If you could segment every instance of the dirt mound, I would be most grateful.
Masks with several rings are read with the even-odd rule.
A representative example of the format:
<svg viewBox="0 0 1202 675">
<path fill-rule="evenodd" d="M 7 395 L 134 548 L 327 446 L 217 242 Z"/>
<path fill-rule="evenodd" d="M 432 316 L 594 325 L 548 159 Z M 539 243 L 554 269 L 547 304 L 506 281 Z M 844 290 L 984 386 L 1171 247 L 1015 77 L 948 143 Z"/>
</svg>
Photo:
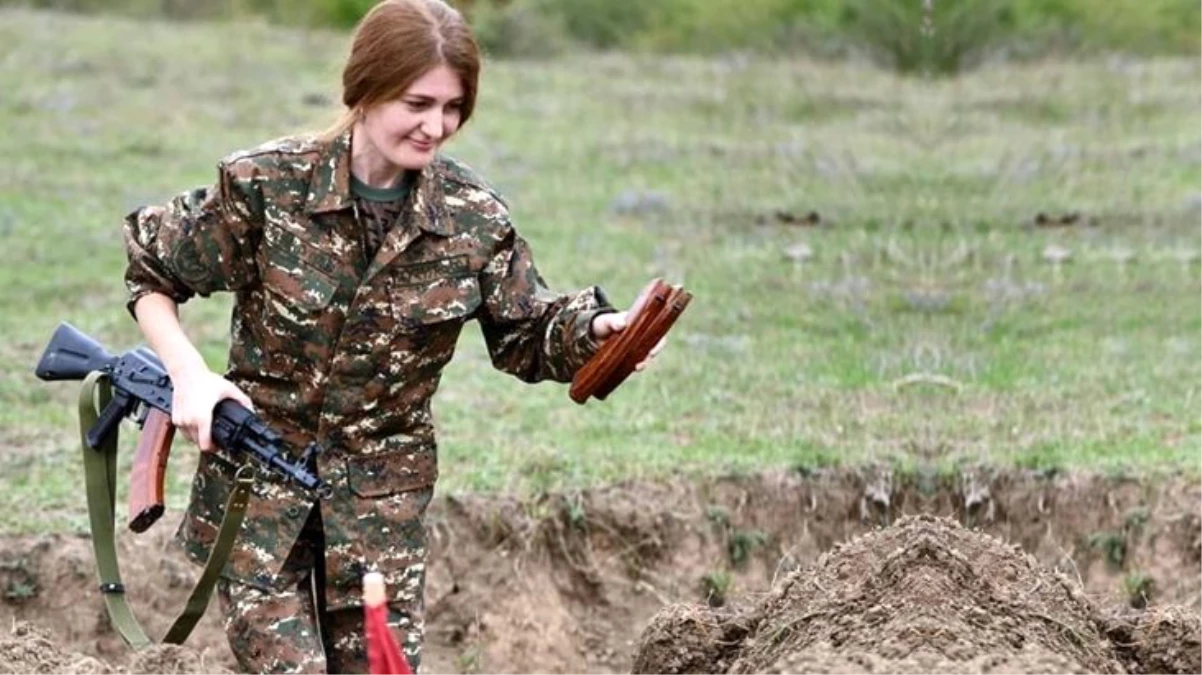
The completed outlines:
<svg viewBox="0 0 1202 675">
<path fill-rule="evenodd" d="M 131 654 L 126 664 L 113 666 L 95 657 L 63 650 L 48 633 L 28 622 L 15 622 L 10 637 L 0 639 L 0 673 L 64 673 L 68 674 L 103 673 L 154 673 L 173 674 L 196 673 L 232 673 L 189 648 L 172 645 L 152 646 Z"/>
<path fill-rule="evenodd" d="M 1081 672 L 1116 673 L 1125 670 L 1095 608 L 1075 582 L 1043 566 L 1017 546 L 962 527 L 952 520 L 924 515 L 902 518 L 895 525 L 835 546 L 812 566 L 788 576 L 755 608 L 718 613 L 703 607 L 673 608 L 660 614 L 645 632 L 634 663 L 635 672 Z M 1163 630 L 1160 636 L 1181 645 L 1180 636 Z"/>
<path fill-rule="evenodd" d="M 111 673 L 115 672 L 111 667 L 96 658 L 76 653 L 60 651 L 49 634 L 38 629 L 26 622 L 14 623 L 11 637 L 0 640 L 0 673 L 68 673 L 72 674 L 87 673 Z"/>
<path fill-rule="evenodd" d="M 166 675 L 192 673 L 233 673 L 234 671 L 224 668 L 211 658 L 187 647 L 172 645 L 156 645 L 136 652 L 131 659 L 128 668 L 128 673 L 158 673 Z"/>
<path fill-rule="evenodd" d="M 1180 607 L 1165 607 L 1139 613 L 1107 617 L 1106 632 L 1130 673 L 1202 673 L 1202 619 L 1196 612 Z"/>
</svg>

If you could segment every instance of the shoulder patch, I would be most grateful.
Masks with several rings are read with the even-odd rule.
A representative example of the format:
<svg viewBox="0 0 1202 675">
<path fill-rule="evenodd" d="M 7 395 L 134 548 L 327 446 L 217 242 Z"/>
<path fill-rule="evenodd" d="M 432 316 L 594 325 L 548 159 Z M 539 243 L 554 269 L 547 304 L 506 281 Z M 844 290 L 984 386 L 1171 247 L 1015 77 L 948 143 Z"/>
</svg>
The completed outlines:
<svg viewBox="0 0 1202 675">
<path fill-rule="evenodd" d="M 209 280 L 210 272 L 203 259 L 203 254 L 196 240 L 192 237 L 185 237 L 178 242 L 171 253 L 171 262 L 181 280 L 192 287 L 203 287 Z"/>
</svg>

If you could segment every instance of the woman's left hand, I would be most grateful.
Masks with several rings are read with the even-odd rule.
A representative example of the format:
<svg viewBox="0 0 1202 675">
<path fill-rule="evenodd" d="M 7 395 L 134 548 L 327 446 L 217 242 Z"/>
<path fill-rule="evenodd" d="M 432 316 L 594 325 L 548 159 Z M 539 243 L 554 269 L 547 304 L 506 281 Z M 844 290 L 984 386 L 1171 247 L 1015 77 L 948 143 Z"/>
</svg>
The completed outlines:
<svg viewBox="0 0 1202 675">
<path fill-rule="evenodd" d="M 591 328 L 593 335 L 601 345 L 608 339 L 626 328 L 628 312 L 623 311 L 601 314 L 594 317 Z M 667 338 L 662 338 L 642 361 L 636 365 L 635 370 L 640 371 L 647 367 L 664 346 Z"/>
</svg>

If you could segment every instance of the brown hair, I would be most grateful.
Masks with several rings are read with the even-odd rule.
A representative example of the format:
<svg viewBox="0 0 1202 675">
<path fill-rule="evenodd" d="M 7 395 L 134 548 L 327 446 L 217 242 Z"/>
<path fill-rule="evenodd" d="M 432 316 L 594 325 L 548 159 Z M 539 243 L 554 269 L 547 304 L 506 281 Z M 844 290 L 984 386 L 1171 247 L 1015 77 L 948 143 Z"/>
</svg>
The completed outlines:
<svg viewBox="0 0 1202 675">
<path fill-rule="evenodd" d="M 445 64 L 461 78 L 464 91 L 460 126 L 467 123 L 474 109 L 480 65 L 479 49 L 472 31 L 460 13 L 441 0 L 384 0 L 373 7 L 361 20 L 355 30 L 350 53 L 342 74 L 342 101 L 347 108 L 337 122 L 322 135 L 329 140 L 353 127 L 361 109 L 399 97 L 420 77 L 432 68 Z"/>
</svg>

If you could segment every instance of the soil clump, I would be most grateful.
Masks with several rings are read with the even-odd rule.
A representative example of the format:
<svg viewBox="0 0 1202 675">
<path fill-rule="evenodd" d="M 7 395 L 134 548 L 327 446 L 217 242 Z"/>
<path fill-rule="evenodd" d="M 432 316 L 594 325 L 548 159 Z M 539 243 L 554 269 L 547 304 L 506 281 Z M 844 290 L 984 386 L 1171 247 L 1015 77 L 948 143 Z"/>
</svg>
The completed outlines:
<svg viewBox="0 0 1202 675">
<path fill-rule="evenodd" d="M 10 636 L 0 638 L 0 674 L 28 673 L 37 674 L 62 673 L 72 675 L 91 673 L 137 673 L 141 674 L 160 673 L 166 675 L 234 672 L 216 663 L 214 659 L 187 647 L 172 645 L 154 645 L 135 652 L 131 652 L 116 665 L 86 654 L 65 650 L 55 642 L 50 633 L 28 622 L 14 622 Z"/>
</svg>

